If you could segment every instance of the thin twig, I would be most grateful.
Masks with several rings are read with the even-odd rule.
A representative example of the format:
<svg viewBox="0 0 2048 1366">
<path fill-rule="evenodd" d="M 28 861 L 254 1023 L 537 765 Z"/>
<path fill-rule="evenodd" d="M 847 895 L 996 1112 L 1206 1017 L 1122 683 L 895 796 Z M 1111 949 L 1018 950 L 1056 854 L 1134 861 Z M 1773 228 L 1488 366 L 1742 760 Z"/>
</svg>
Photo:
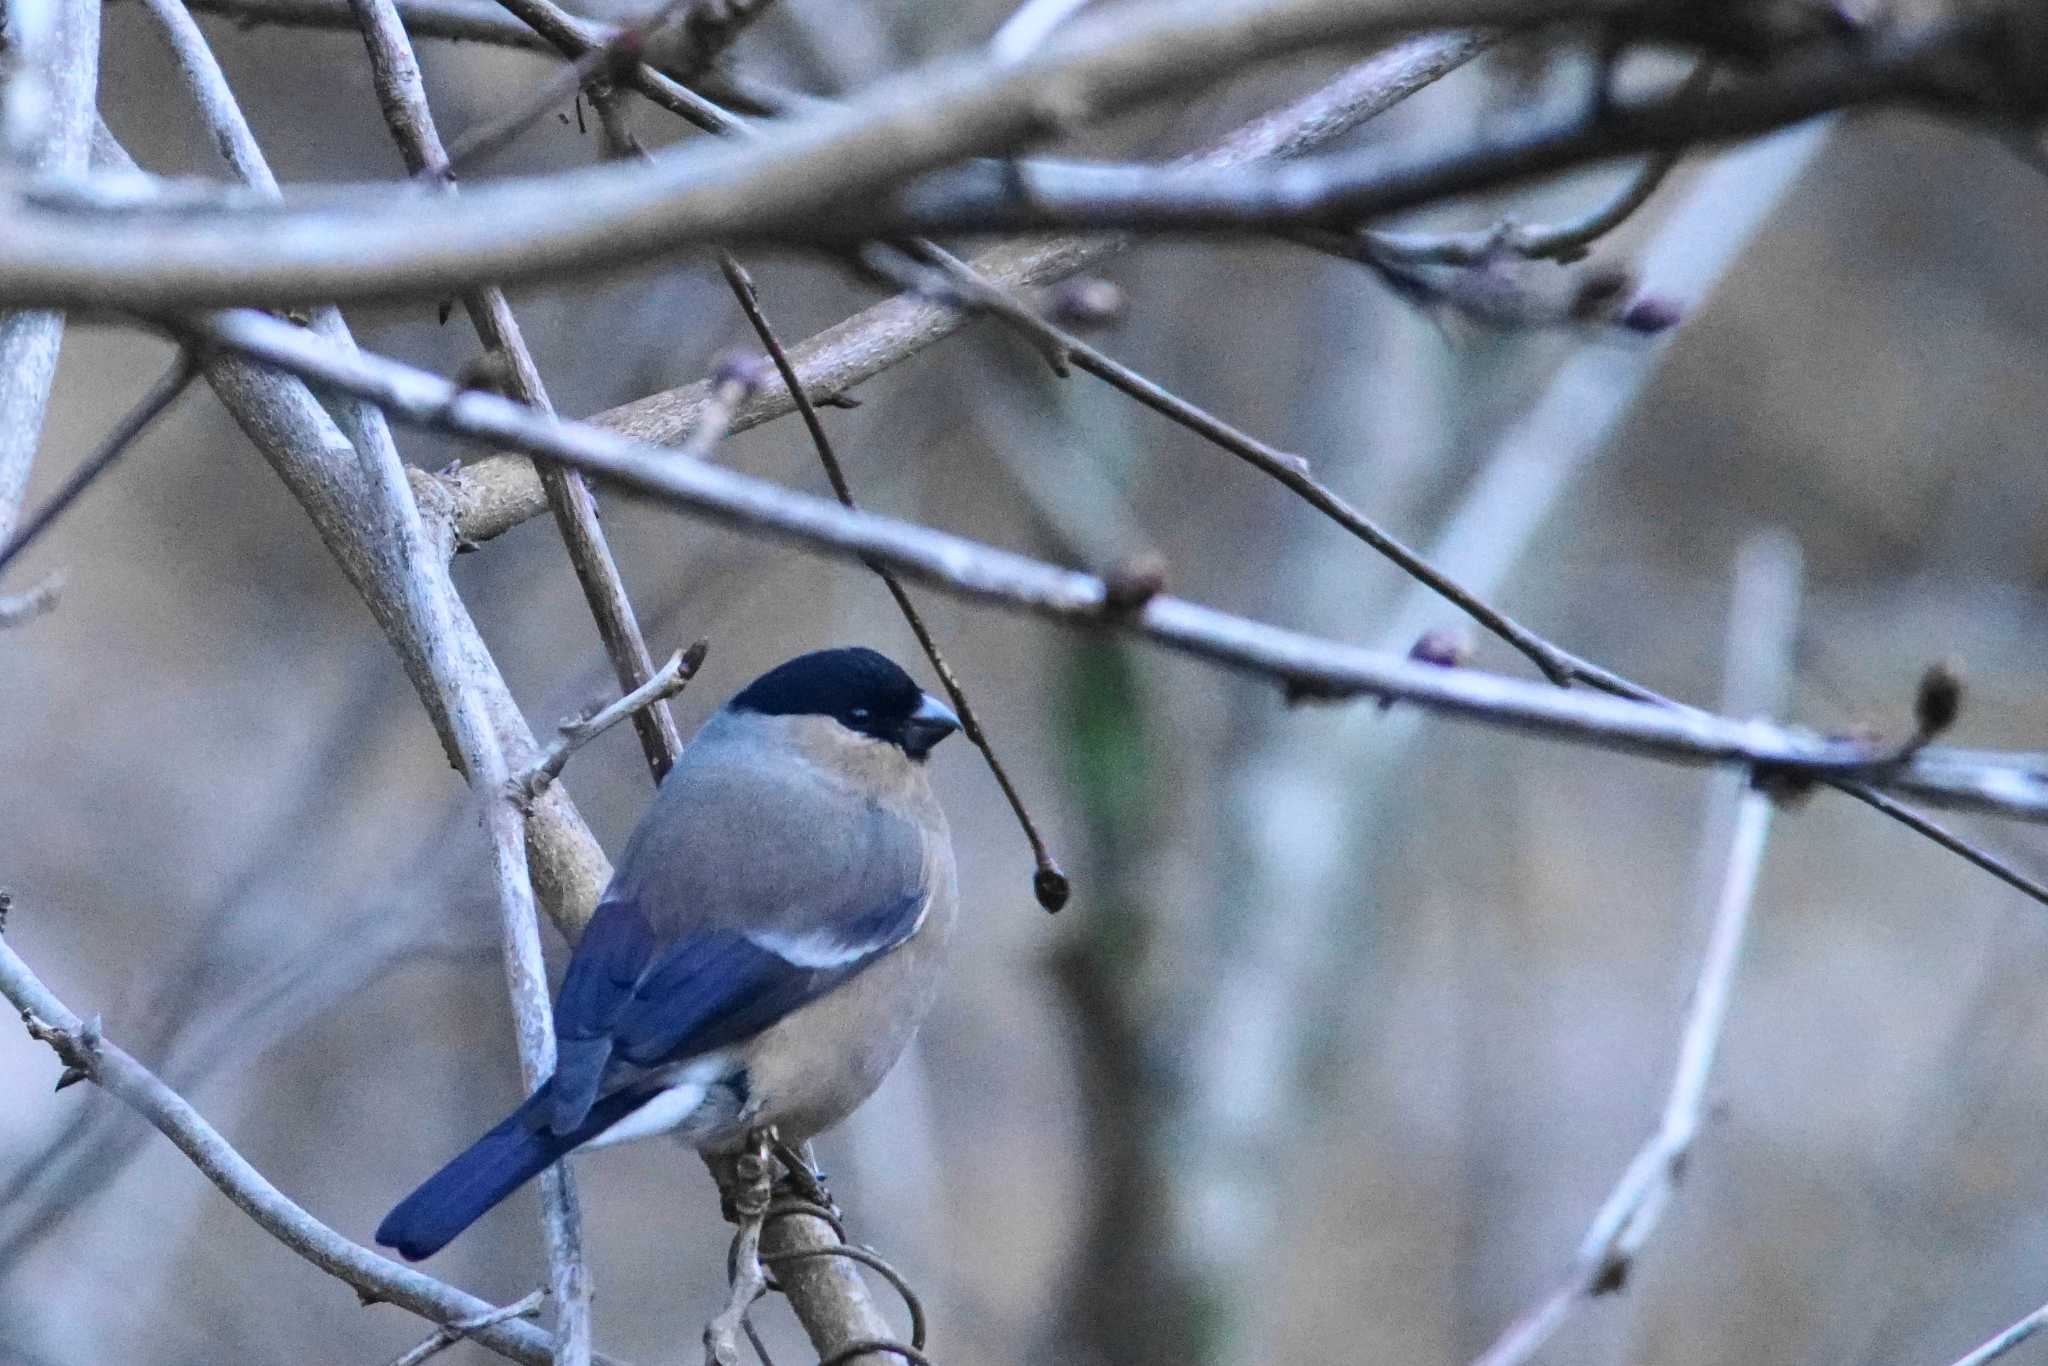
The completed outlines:
<svg viewBox="0 0 2048 1366">
<path fill-rule="evenodd" d="M 1678 709 L 1685 705 L 1584 659 L 1536 633 L 1467 588 L 1315 478 L 1305 458 L 1270 446 L 1119 362 L 1005 294 L 998 286 L 977 276 L 970 265 L 937 248 L 925 246 L 922 253 L 951 278 L 973 286 L 960 296 L 967 305 L 999 297 L 1008 305 L 996 315 L 1062 355 L 1073 364 L 1266 473 L 1530 660 L 1552 682 L 1564 688 L 1580 682 L 1614 696 Z M 2017 870 L 2010 862 L 1970 842 L 1910 806 L 1851 779 L 1832 778 L 1827 784 L 1911 828 L 2044 905 L 2048 905 L 2048 885 Z"/>
<path fill-rule="evenodd" d="M 622 690 L 631 691 L 643 685 L 653 674 L 653 661 L 587 484 L 577 472 L 549 465 L 539 471 L 542 485 L 568 556 Z M 432 175 L 448 164 L 414 54 L 392 0 L 351 0 L 359 14 L 381 108 L 410 170 L 416 175 Z M 506 361 L 512 397 L 545 414 L 554 412 L 543 382 L 504 292 L 493 284 L 464 295 L 463 304 L 481 341 Z M 652 776 L 658 784 L 680 753 L 681 737 L 666 706 L 658 704 L 634 715 L 635 729 Z"/>
<path fill-rule="evenodd" d="M 64 580 L 61 572 L 53 572 L 25 591 L 16 594 L 0 595 L 0 628 L 9 628 L 25 624 L 55 609 Z"/>
<path fill-rule="evenodd" d="M 2016 1322 L 1955 1362 L 1952 1366 L 1982 1366 L 2002 1356 L 2048 1325 L 2048 1305 L 2044 1305 Z"/>
<path fill-rule="evenodd" d="M 1620 1289 L 1675 1191 L 1702 1123 L 1709 1079 L 1723 1031 L 1775 803 L 1735 771 L 1720 776 L 1715 814 L 1733 802 L 1733 821 L 1726 848 L 1713 850 L 1702 862 L 1703 888 L 1712 886 L 1713 924 L 1682 1031 L 1678 1059 L 1657 1131 L 1639 1150 L 1592 1221 L 1567 1276 L 1556 1289 L 1523 1314 L 1475 1362 L 1474 1366 L 1518 1366 L 1541 1347 L 1575 1306 L 1592 1297 Z M 1782 537 L 1770 536 L 1747 544 L 1740 558 L 1730 620 L 1729 678 L 1724 705 L 1739 712 L 1768 711 L 1781 706 L 1789 689 L 1799 596 L 1799 552 Z"/>
<path fill-rule="evenodd" d="M 178 334 L 250 356 L 325 386 L 376 401 L 405 421 L 558 459 L 698 515 L 830 555 L 875 560 L 946 591 L 1046 617 L 1131 632 L 1189 654 L 1276 679 L 1298 698 L 1335 700 L 1363 695 L 1404 701 L 1473 719 L 1681 761 L 1758 765 L 1816 777 L 1853 777 L 1950 805 L 2048 821 L 2048 756 L 1925 749 L 1900 763 L 1892 748 L 1780 726 L 1567 691 L 1467 670 L 1447 670 L 1274 627 L 1162 594 L 1120 611 L 1113 588 L 1101 578 L 799 493 L 706 462 L 688 461 L 588 425 L 547 419 L 496 395 L 467 390 L 387 358 L 348 353 L 268 315 L 241 309 L 170 324 Z"/>
<path fill-rule="evenodd" d="M 987 736 L 964 690 L 898 577 L 885 565 L 870 560 L 869 566 L 882 580 L 946 690 L 968 738 L 978 747 L 1031 848 L 1035 865 L 1034 894 L 1047 911 L 1058 912 L 1071 895 L 1071 883 L 1056 859 Z M 751 277 L 730 253 L 720 252 L 719 265 L 728 284 L 793 397 L 837 499 L 848 509 L 858 508 L 833 445 L 788 356 L 763 312 Z"/>
<path fill-rule="evenodd" d="M 192 1160 L 201 1173 L 260 1226 L 301 1257 L 352 1286 L 370 1302 L 388 1302 L 435 1321 L 447 1323 L 491 1313 L 494 1305 L 356 1245 L 313 1217 L 270 1183 L 185 1100 L 125 1051 L 92 1028 L 56 998 L 4 939 L 0 939 L 0 995 L 20 1011 L 32 1034 L 50 1045 L 65 1063 L 139 1113 Z M 544 1330 L 510 1319 L 476 1331 L 475 1341 L 525 1366 L 552 1366 L 555 1341 Z"/>
<path fill-rule="evenodd" d="M 1557 647 L 1476 596 L 1314 477 L 1309 462 L 1298 454 L 1282 451 L 1240 430 L 1116 360 L 1013 300 L 1013 306 L 999 314 L 1009 324 L 1051 340 L 1076 366 L 1241 459 L 1272 478 L 1523 654 L 1552 682 L 1567 683 L 1574 677 L 1571 658 Z M 971 278 L 985 294 L 1000 294 L 1000 286 L 979 278 L 968 264 L 938 250 L 933 259 L 956 278 Z"/>
<path fill-rule="evenodd" d="M 418 1366 L 450 1347 L 484 1329 L 509 1320 L 536 1316 L 547 1295 L 546 1289 L 537 1289 L 515 1302 L 479 1315 L 445 1324 L 429 1337 L 393 1360 L 389 1366 Z"/>
<path fill-rule="evenodd" d="M 582 746 L 641 709 L 679 694 L 696 675 L 707 653 L 708 642 L 701 639 L 671 657 L 645 684 L 582 718 L 562 722 L 556 738 L 547 746 L 538 762 L 510 782 L 510 790 L 523 806 L 559 777 L 569 758 Z"/>
<path fill-rule="evenodd" d="M 0 551 L 0 573 L 53 524 L 77 499 L 129 449 L 137 438 L 186 390 L 197 372 L 191 353 L 182 350 L 164 374 L 138 404 L 126 414 L 101 443 L 46 502 L 28 519 Z"/>
<path fill-rule="evenodd" d="M 1478 232 L 1435 236 L 1374 230 L 1359 234 L 1354 246 L 1380 259 L 1412 264 L 1476 265 L 1503 253 L 1534 260 L 1544 259 L 1568 262 L 1583 256 L 1589 246 L 1622 225 L 1648 202 L 1684 157 L 1683 149 L 1654 154 L 1632 173 L 1607 198 L 1576 217 L 1549 224 L 1521 225 L 1508 220 Z"/>
<path fill-rule="evenodd" d="M 731 131 L 738 123 L 734 116 L 642 61 L 626 65 L 621 77 L 627 85 L 645 98 L 707 132 Z M 499 0 L 506 10 L 569 59 L 581 58 L 605 41 L 610 34 L 547 0 Z"/>
<path fill-rule="evenodd" d="M 1504 252 L 1529 259 L 1572 260 L 1584 255 L 1587 247 L 1628 220 L 1646 204 L 1683 158 L 1683 148 L 1655 153 L 1625 179 L 1609 197 L 1575 217 L 1548 225 L 1522 225 L 1505 219 L 1490 228 L 1463 234 L 1400 233 L 1384 230 L 1365 230 L 1355 240 L 1357 246 L 1381 259 L 1411 264 L 1475 265 Z M 1696 95 L 1705 90 L 1713 74 L 1713 63 L 1703 60 L 1678 84 L 1677 95 Z"/>
<path fill-rule="evenodd" d="M 641 19 L 626 22 L 604 40 L 582 52 L 503 115 L 466 131 L 449 145 L 439 167 L 429 163 L 414 174 L 442 182 L 497 153 L 566 98 L 572 97 L 592 80 L 602 78 L 629 63 L 636 63 L 647 43 L 669 25 L 692 0 L 670 0 Z"/>
</svg>

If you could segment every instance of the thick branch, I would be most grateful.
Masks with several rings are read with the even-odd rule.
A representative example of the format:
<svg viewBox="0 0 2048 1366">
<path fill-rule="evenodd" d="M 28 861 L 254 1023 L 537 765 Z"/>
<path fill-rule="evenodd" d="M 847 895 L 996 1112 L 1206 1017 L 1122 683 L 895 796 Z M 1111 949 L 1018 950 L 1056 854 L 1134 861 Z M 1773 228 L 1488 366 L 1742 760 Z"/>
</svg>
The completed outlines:
<svg viewBox="0 0 2048 1366">
<path fill-rule="evenodd" d="M 665 257 L 686 244 L 745 237 L 849 240 L 840 223 L 860 219 L 879 188 L 980 153 L 996 152 L 1232 72 L 1263 57 L 1423 29 L 1620 12 L 1649 0 L 1407 0 L 1362 7 L 1348 0 L 1269 0 L 1222 8 L 1203 0 L 1175 2 L 1072 24 L 1038 53 L 1011 65 L 958 57 L 889 80 L 854 102 L 790 120 L 745 143 L 687 143 L 643 164 L 612 164 L 489 183 L 456 200 L 393 187 L 331 187 L 303 206 L 271 211 L 183 205 L 171 212 L 146 203 L 81 211 L 61 193 L 21 199 L 1 216 L 0 297 L 38 303 L 78 303 L 153 310 L 241 302 L 285 303 L 309 297 L 343 300 L 427 294 Z M 997 171 L 965 181 L 991 188 L 1002 218 L 1014 217 L 1013 186 Z M 851 238 L 880 235 L 864 221 Z"/>
</svg>

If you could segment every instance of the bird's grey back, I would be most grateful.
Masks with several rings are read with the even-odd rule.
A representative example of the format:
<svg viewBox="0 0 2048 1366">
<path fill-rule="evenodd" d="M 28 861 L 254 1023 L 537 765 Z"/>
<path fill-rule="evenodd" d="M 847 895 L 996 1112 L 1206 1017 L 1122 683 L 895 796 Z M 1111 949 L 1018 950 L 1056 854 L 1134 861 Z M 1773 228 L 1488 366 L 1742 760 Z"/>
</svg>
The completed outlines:
<svg viewBox="0 0 2048 1366">
<path fill-rule="evenodd" d="M 820 740 L 815 718 L 766 717 L 722 712 L 713 717 L 686 748 L 622 855 L 607 899 L 632 899 L 657 935 L 670 938 L 695 928 L 732 928 L 798 938 L 893 906 L 927 889 L 927 833 L 937 808 L 918 773 L 905 788 L 847 781 L 832 739 Z M 862 761 L 869 757 L 852 748 L 874 742 L 847 741 L 848 753 Z M 934 837 L 946 839 L 942 816 Z"/>
</svg>

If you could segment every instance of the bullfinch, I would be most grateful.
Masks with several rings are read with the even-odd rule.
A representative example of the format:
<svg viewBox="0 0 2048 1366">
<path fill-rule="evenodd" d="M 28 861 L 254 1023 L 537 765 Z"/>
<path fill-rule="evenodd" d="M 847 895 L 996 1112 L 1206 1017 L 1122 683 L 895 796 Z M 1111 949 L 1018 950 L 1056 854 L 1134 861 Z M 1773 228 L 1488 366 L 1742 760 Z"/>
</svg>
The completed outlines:
<svg viewBox="0 0 2048 1366">
<path fill-rule="evenodd" d="M 733 1149 L 768 1125 L 786 1142 L 800 1142 L 840 1122 L 875 1090 L 931 1006 L 958 899 L 949 827 L 927 781 L 925 758 L 960 722 L 895 663 L 869 648 L 843 648 L 804 654 L 764 674 L 714 713 L 685 749 L 634 832 L 568 966 L 554 1009 L 556 1070 L 517 1110 L 395 1206 L 374 1237 L 412 1261 L 431 1255 L 537 1173 L 570 1152 L 669 1131 L 704 1153 Z"/>
</svg>

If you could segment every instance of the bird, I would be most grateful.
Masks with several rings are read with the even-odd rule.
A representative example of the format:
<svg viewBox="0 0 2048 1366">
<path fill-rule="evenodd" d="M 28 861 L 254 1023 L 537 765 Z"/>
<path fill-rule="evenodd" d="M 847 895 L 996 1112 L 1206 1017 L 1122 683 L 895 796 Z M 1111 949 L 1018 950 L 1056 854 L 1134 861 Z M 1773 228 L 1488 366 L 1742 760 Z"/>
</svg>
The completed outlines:
<svg viewBox="0 0 2048 1366">
<path fill-rule="evenodd" d="M 684 748 L 631 837 L 568 964 L 552 1011 L 558 1052 L 553 1073 L 510 1115 L 393 1207 L 374 1237 L 413 1262 L 431 1256 L 524 1183 L 567 1154 L 670 1131 L 705 1154 L 736 1151 L 762 1129 L 796 1145 L 842 1121 L 876 1089 L 931 1008 L 957 912 L 957 876 L 949 828 L 929 782 L 926 759 L 961 721 L 884 654 L 859 646 L 801 654 L 761 675 L 717 710 Z"/>
</svg>

